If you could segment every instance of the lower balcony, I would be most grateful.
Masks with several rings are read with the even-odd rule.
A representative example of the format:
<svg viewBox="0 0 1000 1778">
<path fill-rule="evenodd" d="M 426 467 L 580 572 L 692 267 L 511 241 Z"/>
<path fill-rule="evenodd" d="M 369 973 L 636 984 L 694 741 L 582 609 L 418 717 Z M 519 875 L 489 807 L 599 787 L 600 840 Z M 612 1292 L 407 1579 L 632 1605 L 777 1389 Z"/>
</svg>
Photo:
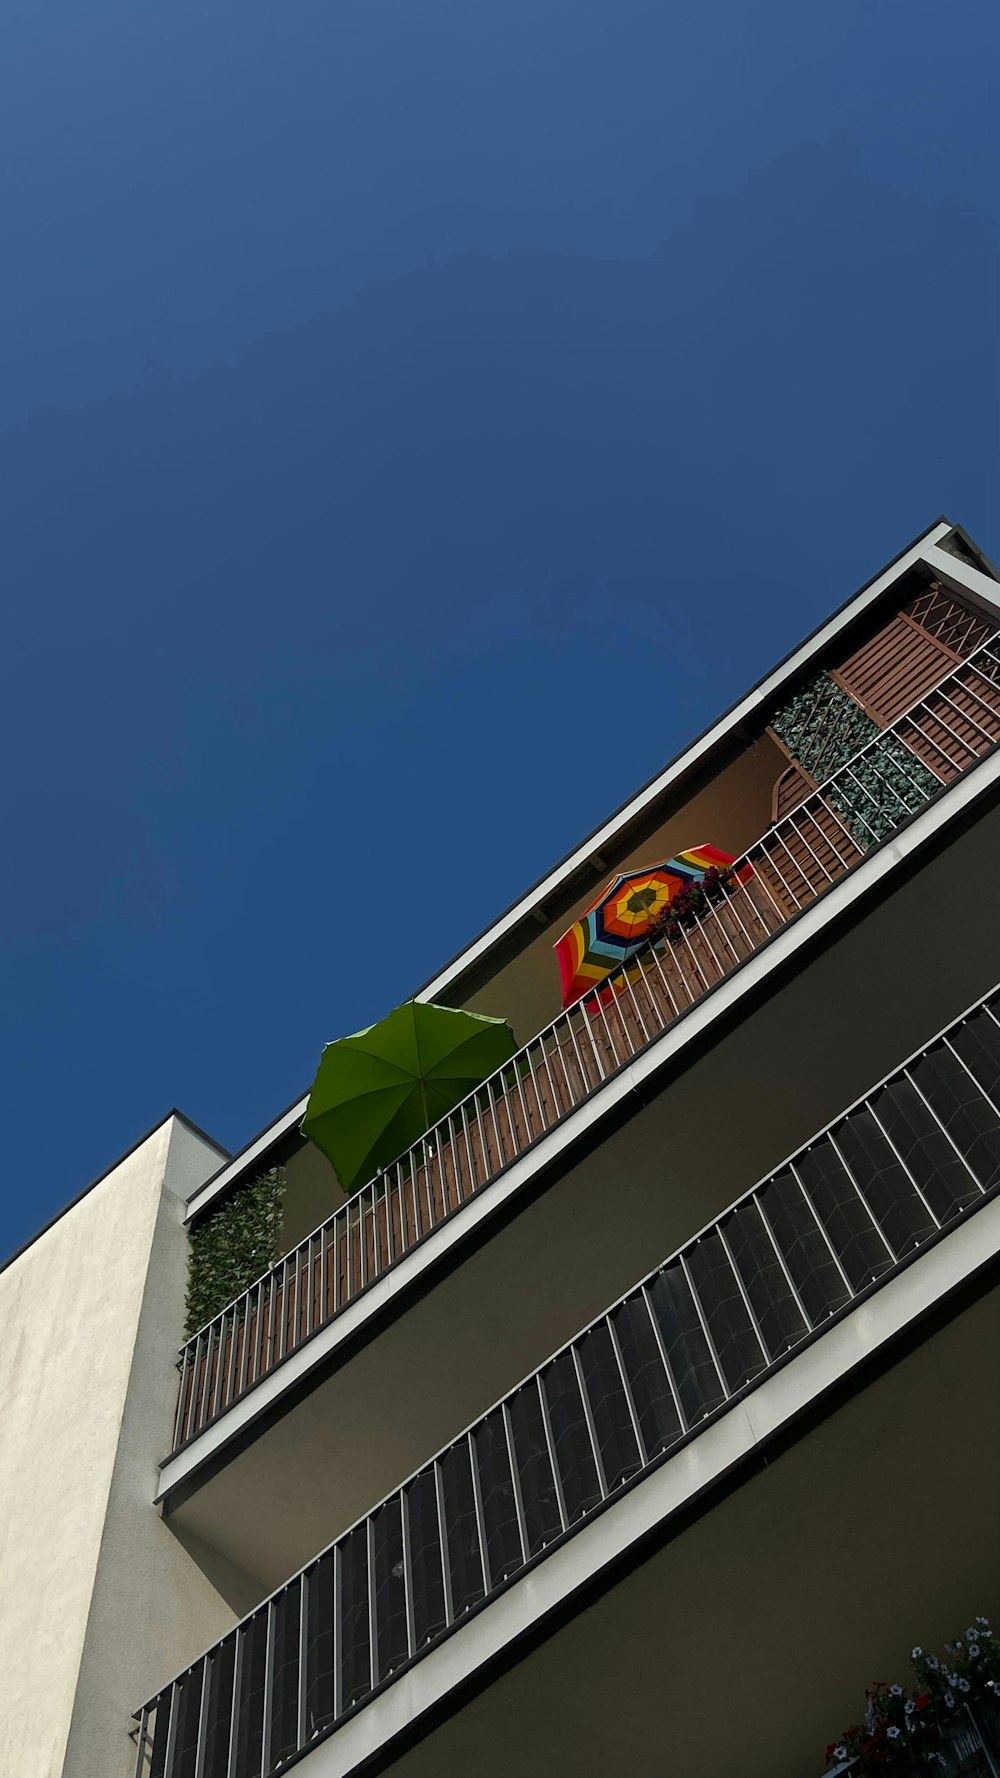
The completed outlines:
<svg viewBox="0 0 1000 1778">
<path fill-rule="evenodd" d="M 943 1640 L 974 1611 L 991 1608 L 1000 1568 L 1000 1419 L 995 1410 L 994 1356 L 1000 1332 L 1000 997 L 994 992 L 864 1096 L 353 1526 L 138 1713 L 138 1778 L 268 1778 L 296 1762 L 310 1778 L 389 1770 L 409 1778 L 475 1770 L 482 1778 L 668 1769 L 680 1778 L 797 1778 L 820 1767 L 815 1725 L 848 1721 L 865 1680 L 896 1656 L 908 1622 Z"/>
</svg>

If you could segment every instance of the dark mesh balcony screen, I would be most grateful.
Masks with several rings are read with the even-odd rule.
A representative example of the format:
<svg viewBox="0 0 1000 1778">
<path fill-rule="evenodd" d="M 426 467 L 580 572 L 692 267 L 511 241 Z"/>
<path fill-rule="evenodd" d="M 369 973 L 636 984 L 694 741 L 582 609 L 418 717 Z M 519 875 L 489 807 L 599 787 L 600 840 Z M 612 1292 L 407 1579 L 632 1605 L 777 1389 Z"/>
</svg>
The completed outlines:
<svg viewBox="0 0 1000 1778">
<path fill-rule="evenodd" d="M 342 1707 L 345 1711 L 367 1694 L 371 1687 L 369 1614 L 367 1526 L 361 1523 L 338 1545 L 339 1567 L 339 1655 Z"/>
<path fill-rule="evenodd" d="M 601 1491 L 582 1399 L 571 1354 L 566 1352 L 547 1367 L 542 1376 L 554 1448 L 568 1521 L 572 1523 L 601 1501 Z"/>
<path fill-rule="evenodd" d="M 300 1612 L 301 1601 L 300 1584 L 296 1582 L 284 1590 L 275 1601 L 273 1614 L 272 1691 L 270 1758 L 271 1766 L 296 1750 L 297 1736 Z"/>
<path fill-rule="evenodd" d="M 675 1442 L 684 1433 L 644 1296 L 640 1295 L 628 1299 L 613 1312 L 612 1318 L 647 1454 L 651 1458 Z"/>
<path fill-rule="evenodd" d="M 804 1337 L 808 1329 L 759 1213 L 754 1204 L 745 1204 L 723 1223 L 728 1245 L 752 1306 L 772 1360 L 777 1358 Z"/>
<path fill-rule="evenodd" d="M 241 1643 L 241 1667 L 237 1724 L 237 1771 L 240 1778 L 261 1778 L 261 1759 L 263 1732 L 263 1715 L 267 1620 L 267 1611 L 261 1611 L 239 1632 Z"/>
<path fill-rule="evenodd" d="M 175 1690 L 173 1706 L 175 1719 L 174 1750 L 170 1778 L 194 1778 L 202 1686 L 202 1668 L 200 1663 L 194 1670 L 182 1676 Z"/>
<path fill-rule="evenodd" d="M 847 1173 L 835 1148 L 824 1138 L 796 1158 L 796 1170 L 854 1290 L 860 1291 L 892 1265 L 893 1258 Z"/>
<path fill-rule="evenodd" d="M 910 1070 L 913 1079 L 985 1190 L 989 1190 L 1000 1181 L 1000 1120 L 956 1055 L 945 1044 L 938 1044 L 917 1061 Z"/>
<path fill-rule="evenodd" d="M 445 1626 L 446 1622 L 435 1474 L 433 1467 L 420 1473 L 408 1486 L 406 1493 L 415 1647 L 419 1648 Z"/>
<path fill-rule="evenodd" d="M 689 1426 L 696 1424 L 726 1399 L 726 1393 L 720 1380 L 683 1271 L 678 1262 L 664 1268 L 648 1286 L 648 1297 L 659 1327 L 664 1348 L 682 1407 Z"/>
<path fill-rule="evenodd" d="M 850 1294 L 804 1197 L 790 1171 L 785 1171 L 767 1183 L 758 1194 L 759 1202 L 772 1230 L 796 1289 L 814 1326 L 828 1318 L 829 1314 L 850 1300 Z"/>
<path fill-rule="evenodd" d="M 483 1575 L 468 1442 L 464 1439 L 445 1453 L 440 1463 L 443 1491 L 444 1515 L 453 1612 L 458 1617 L 484 1596 Z"/>
<path fill-rule="evenodd" d="M 637 1471 L 643 1460 L 638 1447 L 626 1393 L 607 1324 L 602 1322 L 583 1336 L 577 1343 L 588 1399 L 593 1419 L 607 1487 L 612 1490 Z"/>
<path fill-rule="evenodd" d="M 559 1536 L 562 1528 L 556 1490 L 550 1461 L 537 1385 L 533 1380 L 517 1391 L 508 1405 L 515 1459 L 518 1471 L 528 1546 L 528 1555 L 533 1556 Z"/>
<path fill-rule="evenodd" d="M 723 1244 L 716 1233 L 710 1233 L 699 1238 L 686 1253 L 688 1268 L 704 1314 L 730 1391 L 738 1390 L 765 1367 L 766 1359 L 740 1292 L 734 1271 L 728 1260 Z"/>
<path fill-rule="evenodd" d="M 503 1413 L 498 1409 L 476 1428 L 474 1440 L 485 1531 L 490 1582 L 493 1587 L 517 1571 L 523 1562 Z"/>
<path fill-rule="evenodd" d="M 936 1123 L 911 1083 L 903 1077 L 892 1082 L 873 1097 L 872 1104 L 877 1117 L 941 1223 L 949 1222 L 966 1205 L 980 1196 L 976 1185 L 946 1136 Z"/>
<path fill-rule="evenodd" d="M 863 1108 L 854 1112 L 833 1131 L 834 1138 L 859 1188 L 896 1256 L 901 1257 L 929 1236 L 935 1228 L 934 1220 L 869 1110 Z"/>
<path fill-rule="evenodd" d="M 331 1550 L 320 1559 L 310 1571 L 307 1578 L 308 1614 L 307 1618 L 306 1737 L 307 1741 L 334 1720 L 334 1557 Z"/>
<path fill-rule="evenodd" d="M 950 1037 L 951 1042 L 978 1083 L 1000 1110 L 1000 1027 L 987 1010 L 983 1009 L 963 1023 Z"/>
<path fill-rule="evenodd" d="M 210 1665 L 205 1744 L 204 1778 L 227 1778 L 235 1654 L 235 1638 L 231 1637 L 208 1657 Z"/>
<path fill-rule="evenodd" d="M 407 1659 L 408 1653 L 401 1505 L 399 1496 L 395 1496 L 373 1514 L 375 1624 L 376 1628 L 376 1670 L 380 1682 Z"/>
</svg>

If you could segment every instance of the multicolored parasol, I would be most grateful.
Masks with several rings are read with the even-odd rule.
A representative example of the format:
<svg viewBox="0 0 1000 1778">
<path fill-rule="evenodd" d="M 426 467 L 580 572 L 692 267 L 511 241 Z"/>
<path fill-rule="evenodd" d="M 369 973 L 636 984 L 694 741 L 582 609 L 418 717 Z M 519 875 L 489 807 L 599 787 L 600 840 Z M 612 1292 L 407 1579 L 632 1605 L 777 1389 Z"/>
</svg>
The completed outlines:
<svg viewBox="0 0 1000 1778">
<path fill-rule="evenodd" d="M 684 851 L 663 863 L 615 875 L 580 917 L 554 944 L 561 973 L 563 1007 L 568 1007 L 629 958 L 630 954 L 647 939 L 666 908 L 685 885 L 702 881 L 710 869 L 722 870 L 735 863 L 732 857 L 710 845 L 701 845 Z"/>
</svg>

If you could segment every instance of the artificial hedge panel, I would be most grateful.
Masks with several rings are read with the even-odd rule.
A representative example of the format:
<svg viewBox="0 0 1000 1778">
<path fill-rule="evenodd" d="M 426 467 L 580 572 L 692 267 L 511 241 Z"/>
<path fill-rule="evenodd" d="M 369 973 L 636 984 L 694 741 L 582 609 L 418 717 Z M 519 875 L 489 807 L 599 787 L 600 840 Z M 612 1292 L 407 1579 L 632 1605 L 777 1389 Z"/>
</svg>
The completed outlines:
<svg viewBox="0 0 1000 1778">
<path fill-rule="evenodd" d="M 277 1256 L 286 1176 L 280 1166 L 258 1176 L 239 1189 L 221 1207 L 192 1230 L 189 1243 L 189 1265 L 184 1339 L 188 1338 L 230 1304 L 267 1270 Z"/>
</svg>

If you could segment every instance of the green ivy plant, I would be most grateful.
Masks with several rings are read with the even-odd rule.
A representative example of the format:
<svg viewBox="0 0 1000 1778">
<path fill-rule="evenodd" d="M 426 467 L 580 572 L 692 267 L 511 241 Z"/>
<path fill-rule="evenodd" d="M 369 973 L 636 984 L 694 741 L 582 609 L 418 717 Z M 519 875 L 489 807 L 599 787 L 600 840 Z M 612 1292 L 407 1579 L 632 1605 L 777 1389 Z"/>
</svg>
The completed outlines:
<svg viewBox="0 0 1000 1778">
<path fill-rule="evenodd" d="M 185 1341 L 238 1297 L 271 1265 L 276 1257 L 281 1229 L 285 1176 L 280 1166 L 259 1175 L 240 1188 L 213 1213 L 191 1231 L 189 1246 L 189 1264 L 184 1337 Z"/>
</svg>

